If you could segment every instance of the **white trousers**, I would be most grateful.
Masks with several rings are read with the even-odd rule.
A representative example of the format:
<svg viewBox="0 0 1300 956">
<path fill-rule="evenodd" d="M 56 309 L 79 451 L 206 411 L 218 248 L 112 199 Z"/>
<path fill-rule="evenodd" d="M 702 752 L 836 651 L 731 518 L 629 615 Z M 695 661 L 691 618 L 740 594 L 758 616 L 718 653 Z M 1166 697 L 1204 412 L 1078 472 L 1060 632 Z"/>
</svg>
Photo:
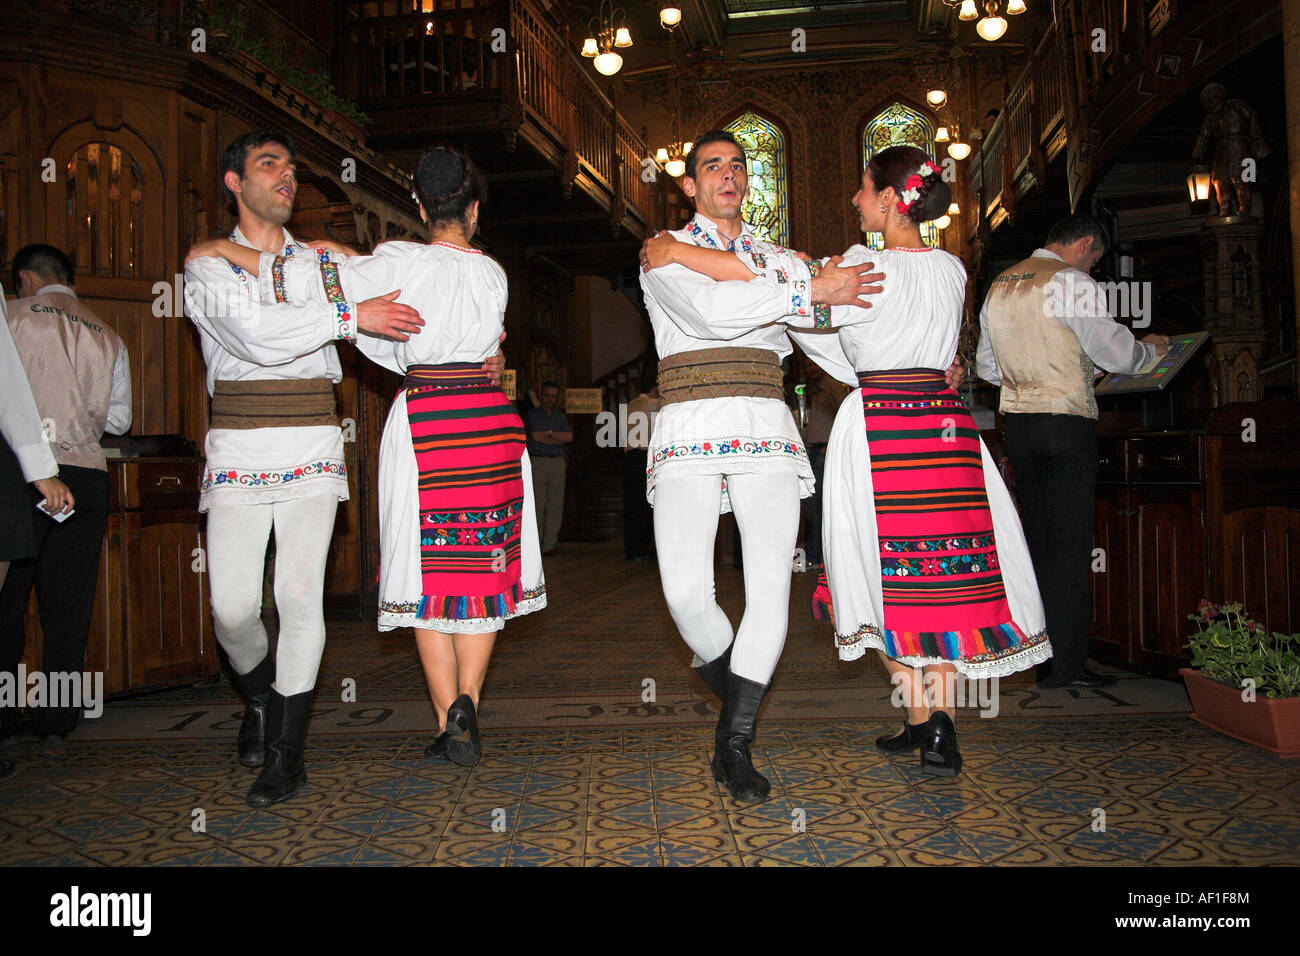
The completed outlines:
<svg viewBox="0 0 1300 956">
<path fill-rule="evenodd" d="M 762 684 L 769 683 L 780 656 L 787 633 L 792 565 L 800 515 L 799 478 L 792 470 L 727 475 L 728 494 L 742 540 L 746 604 L 731 654 L 731 670 L 737 675 Z M 733 641 L 732 625 L 716 600 L 714 554 L 722 490 L 722 475 L 667 475 L 657 480 L 654 507 L 656 545 L 662 585 L 669 610 L 684 640 L 704 663 L 716 659 Z"/>
<path fill-rule="evenodd" d="M 212 504 L 207 517 L 207 559 L 215 633 L 237 674 L 247 674 L 266 657 L 269 642 L 261 618 L 264 561 L 270 533 L 274 528 L 276 545 L 274 591 L 280 625 L 276 657 L 275 690 L 288 697 L 314 688 L 325 641 L 323 606 L 324 573 L 339 499 L 332 493 L 266 504 L 246 505 Z"/>
</svg>

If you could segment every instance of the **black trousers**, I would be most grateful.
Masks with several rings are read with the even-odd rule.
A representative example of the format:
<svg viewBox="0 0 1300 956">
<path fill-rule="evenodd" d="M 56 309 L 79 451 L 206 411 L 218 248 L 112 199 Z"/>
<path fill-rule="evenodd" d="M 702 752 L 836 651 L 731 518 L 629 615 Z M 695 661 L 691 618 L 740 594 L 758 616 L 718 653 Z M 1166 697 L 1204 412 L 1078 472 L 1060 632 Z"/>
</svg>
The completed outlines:
<svg viewBox="0 0 1300 956">
<path fill-rule="evenodd" d="M 1002 420 L 1008 455 L 1014 472 L 1017 500 L 1046 616 L 1046 627 L 1054 651 L 1048 681 L 1063 684 L 1077 678 L 1086 664 L 1091 617 L 1090 571 L 1093 542 L 1095 489 L 1098 463 L 1096 421 L 1082 416 L 1050 414 L 1006 414 Z"/>
<path fill-rule="evenodd" d="M 626 449 L 623 454 L 624 522 L 625 557 L 630 560 L 653 555 L 653 510 L 646 499 L 646 451 L 642 449 Z"/>
<path fill-rule="evenodd" d="M 75 514 L 61 524 L 38 512 L 33 505 L 40 497 L 33 492 L 29 509 L 36 541 L 36 557 L 13 562 L 0 594 L 0 671 L 15 673 L 25 645 L 23 621 L 32 586 L 36 586 L 43 641 L 42 669 L 47 675 L 58 672 L 82 672 L 97 586 L 97 576 L 108 511 L 108 477 L 105 471 L 74 467 L 61 467 L 59 476 L 75 497 Z M 81 710 L 73 707 L 44 707 L 27 712 L 37 735 L 66 734 L 75 728 Z M 15 709 L 0 707 L 0 722 L 9 727 L 19 721 Z"/>
<path fill-rule="evenodd" d="M 823 564 L 822 543 L 822 529 L 824 474 L 826 454 L 826 445 L 818 443 L 806 446 L 815 481 L 815 493 L 801 501 L 805 522 L 804 544 L 806 561 L 809 566 L 819 566 Z"/>
</svg>

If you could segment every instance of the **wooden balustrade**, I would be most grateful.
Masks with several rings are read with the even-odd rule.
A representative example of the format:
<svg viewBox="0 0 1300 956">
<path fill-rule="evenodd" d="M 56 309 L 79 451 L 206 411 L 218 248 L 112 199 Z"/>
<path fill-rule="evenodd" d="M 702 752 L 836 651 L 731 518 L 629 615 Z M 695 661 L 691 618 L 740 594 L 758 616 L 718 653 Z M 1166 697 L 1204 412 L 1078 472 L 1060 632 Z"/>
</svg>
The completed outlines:
<svg viewBox="0 0 1300 956">
<path fill-rule="evenodd" d="M 643 159 L 648 155 L 647 145 L 622 116 L 617 117 L 617 158 L 619 163 L 624 200 L 634 208 L 640 211 L 646 224 L 650 226 L 652 203 L 649 183 L 641 176 Z"/>
<path fill-rule="evenodd" d="M 500 11 L 494 0 L 463 0 L 471 5 L 451 8 L 422 0 L 354 0 L 343 7 L 342 27 L 344 51 L 341 88 L 345 96 L 359 101 L 433 95 L 468 94 L 500 91 L 502 81 L 499 57 L 491 51 L 491 32 L 498 22 Z"/>
<path fill-rule="evenodd" d="M 342 91 L 374 112 L 390 102 L 408 106 L 414 99 L 438 98 L 439 102 L 503 96 L 516 101 L 524 121 L 534 123 L 554 141 L 558 152 L 568 154 L 562 173 L 567 182 L 582 172 L 604 190 L 615 207 L 611 217 L 621 221 L 624 202 L 645 222 L 651 217 L 651 199 L 647 185 L 640 180 L 641 158 L 646 155 L 646 144 L 619 115 L 591 73 L 590 65 L 573 51 L 569 42 L 548 24 L 530 0 L 455 0 L 455 7 L 447 0 L 349 0 L 343 11 L 344 54 L 339 72 Z M 492 30 L 499 24 L 508 25 L 508 53 L 494 52 Z"/>
</svg>

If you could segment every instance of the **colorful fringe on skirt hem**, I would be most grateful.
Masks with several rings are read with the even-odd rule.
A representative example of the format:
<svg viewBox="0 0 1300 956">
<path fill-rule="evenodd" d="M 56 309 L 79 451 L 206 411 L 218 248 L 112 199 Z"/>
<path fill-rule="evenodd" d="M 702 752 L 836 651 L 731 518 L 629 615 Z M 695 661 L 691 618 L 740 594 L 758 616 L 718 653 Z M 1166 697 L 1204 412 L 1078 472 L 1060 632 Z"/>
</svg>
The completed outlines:
<svg viewBox="0 0 1300 956">
<path fill-rule="evenodd" d="M 991 627 L 976 628 L 964 631 L 934 632 L 900 632 L 882 629 L 885 654 L 891 658 L 920 657 L 938 658 L 944 660 L 968 660 L 1005 654 L 1031 641 L 1014 621 Z"/>
<path fill-rule="evenodd" d="M 437 619 L 458 620 L 489 618 L 502 618 L 512 615 L 523 598 L 522 583 L 517 581 L 508 591 L 488 596 L 438 596 L 422 595 L 415 616 L 421 620 Z"/>
</svg>

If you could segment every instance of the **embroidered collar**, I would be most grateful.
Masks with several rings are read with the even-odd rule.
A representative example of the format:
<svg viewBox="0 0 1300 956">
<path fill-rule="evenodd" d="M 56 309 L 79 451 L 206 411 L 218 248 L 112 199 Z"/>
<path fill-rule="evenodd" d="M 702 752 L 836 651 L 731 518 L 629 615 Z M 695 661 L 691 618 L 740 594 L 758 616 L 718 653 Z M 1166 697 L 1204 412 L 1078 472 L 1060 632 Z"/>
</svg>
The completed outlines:
<svg viewBox="0 0 1300 956">
<path fill-rule="evenodd" d="M 685 228 L 695 245 L 728 251 L 736 251 L 737 246 L 745 253 L 751 253 L 754 239 L 749 223 L 742 222 L 741 232 L 735 240 L 725 240 L 719 232 L 716 223 L 701 214 L 697 213 Z"/>
<path fill-rule="evenodd" d="M 282 227 L 284 239 L 284 245 L 280 255 L 284 258 L 289 258 L 293 256 L 297 247 L 306 248 L 305 244 L 297 242 L 291 235 L 288 230 Z M 245 247 L 256 249 L 254 245 L 247 239 L 237 225 L 230 234 L 229 240 Z M 233 262 L 229 262 L 230 268 L 246 285 L 249 281 L 247 274 L 240 267 Z"/>
<path fill-rule="evenodd" d="M 471 247 L 466 247 L 439 240 L 431 243 L 433 245 L 437 245 L 447 247 L 459 251 L 471 254 L 483 255 L 482 251 Z"/>
</svg>

